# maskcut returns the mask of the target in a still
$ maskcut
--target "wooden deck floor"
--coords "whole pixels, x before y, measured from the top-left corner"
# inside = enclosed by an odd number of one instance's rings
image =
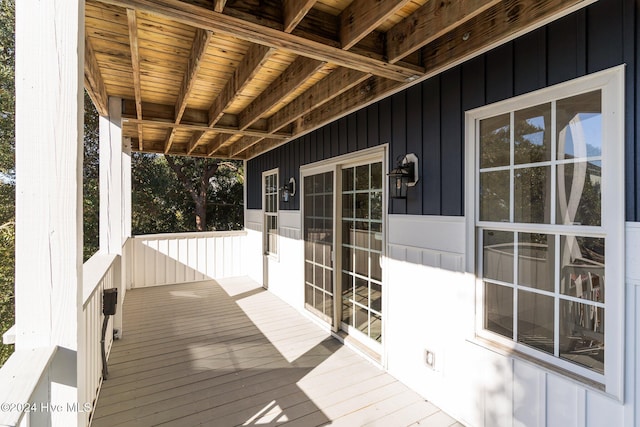
[[[452,418],[371,363],[344,346],[288,305],[249,279],[230,279],[133,290],[127,293],[124,308],[124,338],[114,343],[109,363],[110,378],[105,381],[93,416],[93,426],[198,426],[321,426],[325,425],[352,426],[407,426],[411,425],[442,426],[460,425]]]

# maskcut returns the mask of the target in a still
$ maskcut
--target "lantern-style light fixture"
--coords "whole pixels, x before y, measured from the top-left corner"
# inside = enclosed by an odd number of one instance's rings
[[[415,186],[418,181],[418,159],[416,155],[412,153],[413,154],[407,154],[401,158],[399,156],[396,168],[392,170],[388,173],[389,181],[389,187],[390,197],[393,199],[406,199],[408,187]]]
[[[281,200],[284,202],[289,202],[291,198],[295,195],[296,189],[296,185],[295,178],[291,177],[289,180],[289,182],[285,184],[280,188],[281,192]]]

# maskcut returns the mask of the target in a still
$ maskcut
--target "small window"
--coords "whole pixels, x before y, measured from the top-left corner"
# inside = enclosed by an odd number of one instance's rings
[[[477,335],[585,378],[604,385],[609,392],[621,394],[621,384],[624,276],[624,248],[621,236],[624,231],[624,206],[620,190],[624,185],[623,165],[622,72],[618,69],[601,73],[468,113],[469,159],[474,168],[469,189],[469,198],[475,247],[469,251],[477,278]]]
[[[265,249],[265,253],[269,255],[278,255],[278,188],[277,184],[278,180],[278,172],[275,170],[263,174],[264,203],[263,210],[264,208]]]

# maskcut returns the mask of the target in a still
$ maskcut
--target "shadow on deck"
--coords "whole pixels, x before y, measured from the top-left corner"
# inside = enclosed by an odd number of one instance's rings
[[[164,425],[186,426],[199,425],[222,426],[310,426],[333,425],[356,426],[368,425],[393,426],[421,425],[444,426],[455,425],[456,421],[387,374],[346,347],[288,305],[246,277],[131,290],[127,295],[124,306],[124,338],[114,343],[109,362],[109,379],[104,382],[95,410],[92,426],[141,426]]]

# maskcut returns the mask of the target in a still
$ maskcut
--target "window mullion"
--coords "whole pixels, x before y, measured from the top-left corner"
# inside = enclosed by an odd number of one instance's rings
[[[551,177],[550,216],[550,224],[556,224],[557,213],[556,212],[556,205],[557,197],[556,193],[557,187],[557,169],[556,165],[557,159],[557,148],[556,109],[556,101],[554,100],[551,104]]]
[[[560,255],[561,251],[560,244],[560,235],[556,234],[554,236],[554,245],[555,249],[554,254],[554,289],[555,293],[554,304],[554,357],[560,357],[560,311],[559,313],[560,301],[559,297],[560,291]]]
[[[515,209],[514,202],[515,198],[514,189],[514,175],[515,153],[515,132],[514,128],[515,120],[515,114],[512,110],[510,113],[510,127],[509,125],[510,133],[510,168],[509,176],[510,174],[509,191],[509,222],[512,223],[514,222],[514,215]]]
[[[514,244],[513,254],[513,292],[514,296],[513,317],[513,340],[518,343],[518,299],[519,295],[518,276],[518,267],[519,247],[518,243],[519,239],[519,232],[514,232],[513,240]]]

